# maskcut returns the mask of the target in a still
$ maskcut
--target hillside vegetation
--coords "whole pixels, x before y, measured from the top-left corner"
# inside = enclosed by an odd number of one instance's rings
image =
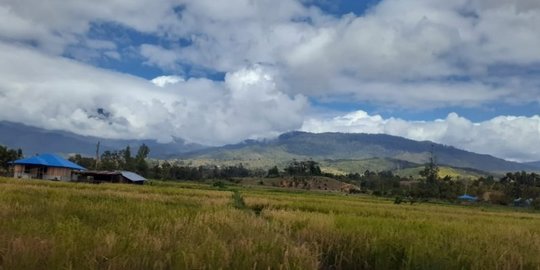
[[[197,166],[210,164],[228,166],[243,163],[246,167],[267,169],[275,165],[283,168],[291,159],[312,159],[322,163],[326,161],[329,169],[351,173],[361,173],[367,169],[373,171],[383,171],[417,167],[427,162],[432,149],[441,165],[456,168],[470,168],[491,173],[504,173],[510,171],[540,171],[540,162],[520,163],[512,162],[491,156],[469,152],[448,146],[425,141],[415,141],[400,137],[381,134],[314,133],[300,132],[290,132],[273,139],[259,141],[249,140],[236,144],[219,147],[210,147],[186,142],[180,138],[175,138],[171,143],[161,143],[151,140],[118,140],[84,136],[64,131],[47,130],[16,123],[0,121],[0,144],[15,149],[21,148],[26,155],[51,152],[68,155],[77,154],[91,157],[95,156],[96,144],[100,141],[100,150],[114,152],[123,149],[128,145],[135,147],[144,144],[150,147],[149,158],[177,160]]]
[[[178,158],[197,164],[221,164],[242,163],[249,166],[258,167],[279,166],[283,165],[292,159],[312,159],[320,162],[328,167],[349,172],[356,172],[360,173],[367,169],[376,171],[383,170],[393,170],[400,168],[418,167],[428,161],[431,151],[436,155],[438,163],[447,167],[462,168],[469,168],[489,172],[500,173],[519,170],[534,171],[540,169],[533,163],[525,164],[503,160],[492,156],[473,153],[448,146],[425,141],[415,141],[400,137],[381,134],[310,133],[302,132],[291,132],[282,135],[275,139],[263,141],[248,141],[238,144],[206,149],[189,153],[180,154]]]
[[[508,211],[504,208],[487,208],[475,206],[456,206],[429,204],[397,205],[386,199],[367,196],[347,196],[338,194],[234,187],[215,189],[203,184],[156,182],[144,186],[47,182],[35,180],[19,180],[0,178],[0,269],[277,269],[536,269],[540,263],[540,215],[536,213]]]

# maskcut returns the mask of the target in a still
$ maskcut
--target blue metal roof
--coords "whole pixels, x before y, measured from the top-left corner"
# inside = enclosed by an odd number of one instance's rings
[[[52,167],[56,167],[67,168],[75,170],[84,170],[86,169],[76,164],[57,155],[53,154],[44,154],[32,157],[18,160],[14,161],[13,164],[28,165],[40,165]]]
[[[465,194],[463,195],[458,197],[458,199],[467,200],[477,200],[477,197]]]

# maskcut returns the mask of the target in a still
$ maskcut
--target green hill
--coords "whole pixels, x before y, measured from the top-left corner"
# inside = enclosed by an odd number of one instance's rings
[[[367,169],[375,171],[382,170],[396,170],[417,167],[427,162],[432,150],[438,163],[447,167],[458,168],[470,168],[476,170],[498,173],[521,170],[532,171],[539,170],[533,165],[508,161],[488,155],[474,153],[448,146],[427,141],[415,141],[400,137],[381,134],[308,133],[304,132],[291,132],[282,135],[273,140],[257,141],[251,140],[238,144],[216,147],[179,155],[179,158],[201,163],[235,164],[242,163],[247,166],[263,168],[275,165],[282,166],[293,159],[311,159],[321,162],[322,167],[326,167],[345,172],[362,172]]]

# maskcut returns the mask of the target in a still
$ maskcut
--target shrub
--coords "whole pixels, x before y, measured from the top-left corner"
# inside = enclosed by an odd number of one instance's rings
[[[535,210],[540,210],[540,197],[535,198],[532,202],[531,205]]]
[[[221,181],[217,181],[212,184],[214,187],[221,188],[221,189],[226,187],[225,183]]]
[[[508,205],[509,204],[511,200],[505,193],[498,191],[493,191],[489,193],[488,197],[488,201],[494,204],[504,205]]]

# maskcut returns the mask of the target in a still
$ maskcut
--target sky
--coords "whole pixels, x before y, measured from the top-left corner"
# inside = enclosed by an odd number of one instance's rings
[[[93,0],[0,0],[0,119],[34,126],[108,138],[154,139],[165,143],[177,138],[208,145],[221,145],[251,139],[271,138],[288,131],[382,133],[435,142],[516,161],[540,161],[540,2],[536,0],[355,0]]]

